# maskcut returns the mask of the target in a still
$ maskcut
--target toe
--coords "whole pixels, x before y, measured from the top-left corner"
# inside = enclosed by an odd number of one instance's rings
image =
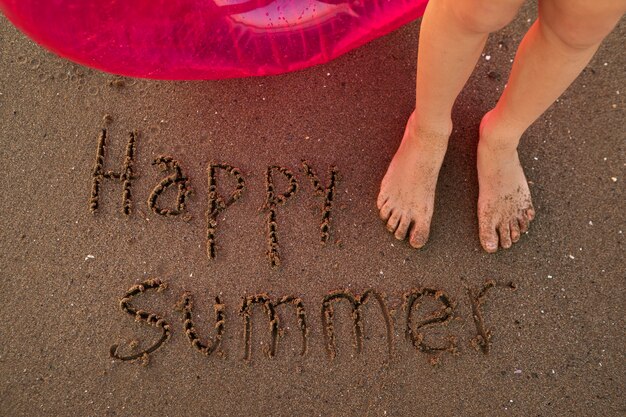
[[[504,222],[498,227],[499,233],[500,243],[503,248],[507,249],[511,247],[512,246],[511,235],[510,227],[508,222]]]
[[[388,196],[385,194],[381,193],[379,193],[377,200],[377,207],[380,211],[384,205],[387,201],[388,200]]]
[[[517,219],[512,219],[510,222],[510,232],[511,240],[513,243],[517,242],[520,238],[521,233],[520,230],[519,224]]]
[[[390,232],[394,233],[396,229],[401,218],[401,212],[397,210],[393,212],[392,213],[387,222],[387,228]]]
[[[411,223],[411,220],[409,216],[402,216],[400,220],[397,228],[394,234],[395,238],[399,240],[401,240],[405,239],[406,235]]]
[[[525,210],[526,215],[529,221],[532,221],[535,217],[535,211],[533,206],[531,205],[530,207]]]
[[[411,246],[418,249],[424,246],[428,240],[429,235],[430,225],[425,223],[415,222],[410,237],[409,242]]]
[[[392,211],[392,206],[389,204],[385,203],[380,209],[380,210],[379,214],[381,219],[386,222],[387,221],[388,221]]]
[[[529,225],[529,221],[526,215],[527,214],[521,213],[517,218],[518,224],[519,222],[520,232],[525,234],[528,230]]]
[[[484,222],[479,225],[479,235],[481,244],[485,251],[489,253],[496,253],[498,246],[498,236],[494,225]]]

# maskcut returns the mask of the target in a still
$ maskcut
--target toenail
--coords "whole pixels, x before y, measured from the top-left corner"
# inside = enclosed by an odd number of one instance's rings
[[[426,242],[422,240],[411,239],[410,241],[410,245],[415,248],[418,249],[424,247]]]

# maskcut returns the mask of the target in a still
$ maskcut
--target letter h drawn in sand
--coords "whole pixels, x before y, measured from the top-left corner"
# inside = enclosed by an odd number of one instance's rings
[[[215,327],[216,335],[214,340],[208,339],[207,344],[201,342],[193,325],[192,318],[192,311],[193,305],[191,293],[185,292],[179,306],[183,313],[183,328],[192,346],[208,357],[214,352],[221,353],[218,349],[220,347],[225,327],[225,306],[221,301],[219,297],[215,298],[214,310],[215,316]]]
[[[156,314],[137,309],[130,304],[131,300],[136,296],[143,293],[148,290],[164,291],[167,286],[158,279],[150,279],[140,284],[132,286],[125,294],[120,303],[120,308],[126,313],[133,317],[138,322],[143,321],[150,325],[161,329],[161,338],[150,347],[140,352],[127,355],[123,355],[119,354],[117,344],[111,346],[110,351],[110,357],[124,361],[132,361],[138,359],[143,359],[147,364],[148,355],[162,346],[170,337],[170,325],[161,317]]]
[[[267,227],[268,233],[268,246],[267,255],[270,261],[271,267],[276,267],[280,265],[280,258],[277,231],[277,208],[279,204],[283,204],[297,191],[298,187],[297,181],[293,173],[286,168],[277,166],[269,166],[266,172],[266,200],[262,209],[268,210],[268,215],[267,219],[268,223]],[[285,176],[289,183],[287,191],[281,194],[276,194],[273,176],[273,171],[278,171]]]
[[[405,335],[407,340],[419,351],[427,353],[437,353],[447,351],[451,353],[456,353],[456,340],[451,337],[447,345],[441,347],[431,346],[424,342],[424,334],[419,330],[438,324],[447,324],[453,317],[454,305],[445,292],[438,290],[427,288],[419,290],[414,289],[405,294],[405,302],[404,307],[406,315],[406,320]],[[441,303],[441,309],[430,316],[414,324],[413,314],[415,310],[419,309],[423,297],[432,297]]]
[[[148,207],[156,214],[164,216],[178,216],[185,212],[186,208],[186,201],[191,193],[189,186],[189,180],[183,173],[179,163],[170,156],[160,156],[153,161],[151,165],[159,165],[161,172],[172,171],[174,172],[163,179],[152,191],[148,199]],[[157,204],[158,198],[164,193],[166,189],[174,185],[178,186],[178,190],[176,202],[176,206],[174,209],[162,208]]]
[[[250,360],[252,353],[252,313],[251,309],[254,304],[260,304],[263,308],[269,320],[269,325],[271,337],[271,341],[267,353],[270,358],[275,357],[281,332],[279,316],[276,311],[277,307],[290,304],[294,307],[300,330],[302,339],[302,347],[300,353],[301,357],[305,355],[307,351],[307,336],[308,332],[303,300],[294,296],[285,296],[275,302],[266,294],[259,294],[244,298],[240,312],[244,322],[244,360]]]
[[[222,164],[210,163],[207,170],[209,191],[208,196],[207,223],[207,255],[209,259],[216,259],[216,248],[215,235],[217,224],[217,216],[224,210],[240,198],[245,187],[245,181],[239,169],[227,164]],[[217,169],[225,171],[236,179],[237,184],[234,190],[226,200],[217,193]]]
[[[136,142],[138,134],[135,130],[129,133],[129,140],[127,144],[125,156],[121,171],[117,172],[104,169],[105,156],[107,133],[107,129],[102,129],[98,139],[96,158],[92,174],[92,187],[89,202],[89,208],[92,213],[96,213],[100,205],[99,201],[102,181],[106,180],[117,180],[121,182],[122,186],[122,213],[129,216],[131,212],[131,183],[133,178],[133,166]]]
[[[354,297],[349,291],[334,291],[323,298],[321,316],[326,343],[326,349],[328,354],[331,359],[335,358],[337,353],[335,341],[334,326],[334,315],[333,302],[342,300],[346,300],[350,305],[352,309],[352,313],[354,342],[354,347],[358,355],[362,352],[363,336],[363,327],[360,307],[372,297],[378,303],[385,321],[388,353],[391,358],[393,343],[393,327],[392,320],[382,295],[372,289],[368,289],[362,295]]]

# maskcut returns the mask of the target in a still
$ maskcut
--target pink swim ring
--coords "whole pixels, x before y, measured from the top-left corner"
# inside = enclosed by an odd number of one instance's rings
[[[56,53],[79,63],[109,72],[129,76],[159,79],[212,79],[279,74],[326,62],[377,37],[381,36],[422,15],[428,0],[0,0],[0,8],[13,23],[36,41]]]

